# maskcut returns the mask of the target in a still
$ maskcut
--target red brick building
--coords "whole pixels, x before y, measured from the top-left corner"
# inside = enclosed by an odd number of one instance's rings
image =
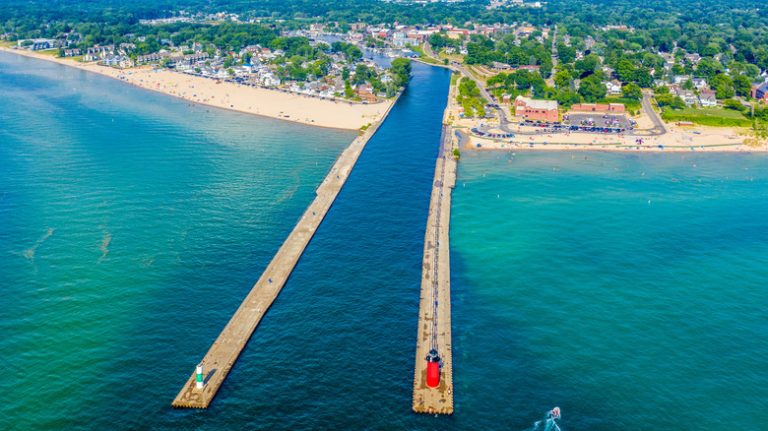
[[[580,104],[576,104],[571,107],[571,111],[576,112],[587,112],[610,113],[620,114],[627,112],[624,104],[619,103],[599,104],[582,103]]]
[[[522,96],[518,96],[514,101],[515,111],[515,116],[534,121],[553,122],[559,121],[558,105],[557,101],[543,100],[536,100]]]

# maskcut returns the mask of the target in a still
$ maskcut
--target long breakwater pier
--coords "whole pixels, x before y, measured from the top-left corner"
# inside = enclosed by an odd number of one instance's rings
[[[453,156],[454,140],[452,127],[446,123],[449,111],[448,107],[445,113],[430,202],[424,246],[417,341],[415,363],[413,398],[413,411],[418,413],[437,414],[452,414],[454,409],[453,401],[450,283],[449,228],[450,222],[451,193],[456,181],[457,159]],[[449,108],[454,96],[452,86],[449,96]]]
[[[390,111],[397,101],[397,97],[379,121],[354,140],[340,155],[325,178],[316,191],[316,197],[306,210],[261,276],[258,280],[173,401],[172,406],[178,408],[207,408],[215,396],[257,326],[284,286],[298,261],[350,174],[366,144],[386,119]]]

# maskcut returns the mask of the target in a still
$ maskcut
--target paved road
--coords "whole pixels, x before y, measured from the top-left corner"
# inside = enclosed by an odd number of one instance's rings
[[[646,115],[650,118],[654,125],[654,127],[642,135],[655,136],[660,136],[666,134],[667,132],[666,128],[663,121],[658,114],[653,108],[650,101],[651,95],[650,91],[644,91],[642,101],[642,108]]]
[[[558,62],[558,57],[556,48],[557,30],[557,25],[555,25],[553,33],[551,50],[552,72],[551,76],[547,80],[548,85],[554,87],[554,75],[557,68]]]

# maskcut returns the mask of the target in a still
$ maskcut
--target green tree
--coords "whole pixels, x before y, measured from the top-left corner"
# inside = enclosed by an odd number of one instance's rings
[[[350,83],[347,79],[344,84],[345,84],[344,93],[345,98],[351,99],[354,95],[355,94],[353,89],[352,88]]]
[[[735,93],[733,82],[730,77],[722,73],[716,75],[710,80],[710,84],[713,88],[715,90],[717,99],[727,99],[733,97]]]
[[[607,89],[600,78],[595,75],[591,75],[581,81],[578,92],[583,98],[587,102],[593,103],[605,97]]]
[[[556,47],[557,52],[558,60],[564,63],[571,63],[575,60],[576,56],[576,50],[572,46],[568,46],[563,43],[558,43]]]
[[[742,104],[742,103],[737,100],[733,99],[728,99],[723,101],[723,106],[727,109],[735,110],[741,112],[745,112],[748,108]]]
[[[557,88],[569,88],[573,80],[571,74],[566,70],[560,70],[555,74],[554,78],[554,82]]]
[[[639,68],[635,70],[634,77],[633,81],[639,85],[640,87],[647,88],[651,87],[653,83],[653,78],[650,73],[649,69],[642,67],[644,68]]]
[[[558,91],[555,97],[559,104],[568,107],[581,101],[580,95],[575,91],[569,88],[563,88]]]
[[[600,66],[600,59],[598,55],[594,54],[590,54],[575,62],[574,67],[576,73],[579,78],[583,78],[589,75],[594,73]]]
[[[747,76],[743,75],[735,75],[732,81],[735,92],[735,94],[744,97],[748,97],[751,92],[751,81]]]
[[[404,87],[408,82],[410,78],[411,66],[411,61],[406,58],[396,58],[391,63],[391,70],[394,76],[394,82],[395,86],[400,87]]]
[[[627,83],[635,81],[635,67],[632,61],[628,59],[623,59],[618,62],[615,71],[618,78],[622,83]]]
[[[633,83],[629,83],[622,87],[622,96],[625,98],[635,100],[640,100],[642,97],[642,91],[639,85]]]
[[[715,75],[722,72],[724,68],[720,62],[716,60],[709,58],[702,58],[699,62],[695,69],[695,73],[698,77],[702,77],[708,80],[712,79]]]

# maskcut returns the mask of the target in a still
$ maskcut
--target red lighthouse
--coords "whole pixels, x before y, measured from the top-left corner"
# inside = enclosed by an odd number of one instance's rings
[[[432,388],[437,388],[440,383],[440,377],[441,359],[438,354],[437,350],[433,349],[432,348],[426,357],[427,364],[426,385]]]

